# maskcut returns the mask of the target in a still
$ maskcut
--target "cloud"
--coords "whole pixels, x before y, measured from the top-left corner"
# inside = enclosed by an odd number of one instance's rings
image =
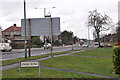
[[[75,34],[79,34],[77,35],[82,38],[85,37],[87,38],[87,27],[85,25],[86,20],[87,22],[88,11],[91,11],[97,9],[100,13],[104,14],[104,13],[111,17],[115,23],[117,22],[118,18],[118,10],[117,12],[118,2],[120,0],[26,0],[27,10],[27,18],[36,18],[43,17],[44,14],[43,9],[39,9],[35,10],[34,8],[36,7],[41,8],[48,8],[50,9],[46,9],[46,13],[51,12],[53,18],[54,17],[60,17],[61,19],[61,30],[70,30],[74,32]],[[23,1],[25,0],[1,0],[0,3],[0,10],[2,10],[0,14],[1,19],[0,22],[1,22],[0,24],[4,29],[10,26],[14,23],[16,23],[20,26],[21,26],[20,23],[22,17],[23,19]],[[51,9],[51,7],[56,7],[55,9]],[[92,35],[92,30],[91,33]],[[63,23],[64,22],[66,23]]]

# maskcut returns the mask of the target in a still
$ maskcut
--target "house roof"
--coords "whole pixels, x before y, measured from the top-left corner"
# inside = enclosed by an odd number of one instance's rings
[[[21,31],[21,27],[11,26],[6,29],[2,31],[4,32],[8,32],[15,31]]]

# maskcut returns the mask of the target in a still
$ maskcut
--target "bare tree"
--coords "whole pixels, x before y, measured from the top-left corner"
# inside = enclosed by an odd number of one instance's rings
[[[101,15],[100,12],[99,14],[97,10],[93,10],[95,11],[89,11],[88,21],[88,25],[89,27],[93,27],[95,32],[94,31],[94,35],[96,32],[97,41],[99,45],[100,48],[100,34],[101,30],[104,31],[102,30],[106,31],[104,30],[109,30],[111,26],[112,21],[110,17],[106,15],[107,14]]]

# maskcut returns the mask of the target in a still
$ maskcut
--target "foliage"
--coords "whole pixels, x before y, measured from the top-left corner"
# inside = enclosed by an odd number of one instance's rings
[[[35,36],[33,37],[32,38],[32,45],[36,45],[40,47],[41,47],[43,43],[40,39],[39,37]]]
[[[55,46],[58,46],[63,45],[61,44],[63,43],[58,40],[57,40],[53,43]]]
[[[65,31],[67,30],[63,31],[60,35],[60,37],[62,41],[62,43],[67,45],[72,44],[73,38],[72,40],[73,34],[73,32],[69,31]]]
[[[24,49],[24,44],[11,44],[12,48],[15,49]]]
[[[113,49],[113,64],[114,68],[113,66],[113,72],[116,74],[120,74],[120,46],[114,46]]]
[[[107,14],[101,15],[100,12],[99,14],[97,10],[93,10],[95,11],[89,11],[88,22],[88,26],[95,28],[94,29],[94,33],[93,33],[96,38],[97,36],[97,40],[99,44],[100,47],[100,33],[102,30],[106,31],[104,30],[109,30],[112,22],[110,17],[106,15]]]
[[[74,44],[79,41],[79,38],[76,36],[74,36],[73,39]]]

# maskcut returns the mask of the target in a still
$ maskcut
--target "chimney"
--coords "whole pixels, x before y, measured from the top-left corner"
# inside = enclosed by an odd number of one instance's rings
[[[16,27],[16,24],[14,24],[12,25]]]

